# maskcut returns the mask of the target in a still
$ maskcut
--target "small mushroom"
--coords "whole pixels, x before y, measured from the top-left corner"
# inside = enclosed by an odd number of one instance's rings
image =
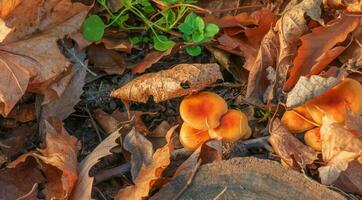
[[[346,109],[347,108],[351,109],[351,111],[358,115],[362,115],[362,85],[358,81],[349,78],[345,78],[342,82],[326,92],[320,96],[316,97],[305,104],[307,109],[311,116],[314,121],[319,124],[322,124],[322,119],[324,115],[328,115],[338,123],[344,123],[345,119]]]
[[[236,110],[231,109],[224,115],[222,117],[220,121],[220,126],[214,129],[210,129],[209,132],[211,138],[220,138],[224,141],[228,142],[232,142],[236,141],[240,139],[246,139],[250,137],[251,135],[251,130],[249,126],[248,125],[248,121],[247,117],[243,112]]]
[[[227,104],[223,98],[218,95],[214,93],[208,92],[202,92],[190,95],[184,98],[181,103],[179,112],[183,121],[193,128],[200,130],[206,130],[215,128],[219,126],[220,122],[220,118],[226,113],[228,108]]]
[[[292,133],[300,133],[310,129],[314,127],[314,126],[310,121],[314,122],[313,121],[312,117],[310,115],[305,107],[306,106],[299,106],[299,107],[292,109],[294,110],[287,111],[282,115],[281,121],[286,128]]]
[[[186,123],[183,123],[181,127],[180,132],[179,138],[181,143],[184,147],[185,149],[192,150],[196,150],[201,144],[210,139],[210,137],[207,130],[198,130],[193,128]]]
[[[315,128],[306,132],[304,136],[304,140],[306,144],[312,148],[317,151],[321,151],[322,149],[320,134],[320,128]]]

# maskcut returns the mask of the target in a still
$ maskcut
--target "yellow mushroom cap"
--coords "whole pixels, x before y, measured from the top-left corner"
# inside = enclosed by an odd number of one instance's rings
[[[294,110],[287,111],[284,113],[281,119],[281,121],[286,128],[292,133],[300,133],[310,129],[314,127],[314,125],[306,120],[314,121],[310,115],[305,107],[306,106],[299,106],[299,107],[292,109]],[[302,118],[304,117],[305,119]]]
[[[246,139],[250,137],[251,135],[251,130],[248,124],[248,120],[246,116],[243,112],[236,110],[231,109],[224,115],[222,117],[220,121],[220,126],[214,129],[209,129],[209,133],[212,138],[222,138],[222,140],[228,142],[232,142],[236,141],[240,139]]]
[[[304,140],[306,144],[312,148],[317,151],[321,151],[322,149],[320,134],[320,128],[315,128],[306,132],[304,136]]]
[[[345,78],[342,82],[334,87],[323,94],[309,101],[305,104],[308,111],[316,123],[322,124],[322,119],[324,115],[327,115],[337,122],[342,123],[345,121],[346,107],[349,107],[355,114],[360,115],[362,114],[362,85],[358,81],[349,78]]]
[[[181,143],[184,147],[186,149],[192,150],[196,150],[201,144],[210,139],[210,137],[207,130],[198,130],[191,127],[186,123],[183,123],[180,130],[180,134],[179,138]]]
[[[179,112],[183,121],[193,128],[200,130],[205,130],[215,128],[219,126],[219,122],[222,115],[226,113],[228,108],[227,104],[223,98],[218,95],[214,93],[208,92],[202,92],[190,95],[184,98],[181,103]]]

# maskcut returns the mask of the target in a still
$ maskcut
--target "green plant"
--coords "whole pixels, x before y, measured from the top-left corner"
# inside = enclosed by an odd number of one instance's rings
[[[114,13],[107,7],[107,0],[97,0],[98,3],[106,10],[110,17],[109,21],[106,25],[98,15],[91,15],[84,21],[82,29],[84,38],[91,42],[95,42],[102,39],[105,29],[109,27],[117,27],[122,30],[126,30],[132,33],[138,33],[129,39],[132,44],[147,43],[151,42],[156,50],[165,51],[173,47],[176,43],[168,37],[171,35],[180,35],[178,34],[171,34],[178,30],[182,32],[183,37],[181,38],[189,45],[186,49],[187,53],[193,56],[198,56],[201,52],[201,47],[197,45],[197,43],[210,41],[220,29],[214,24],[205,24],[202,18],[192,12],[181,22],[185,15],[189,12],[198,7],[191,5],[197,1],[191,0],[161,0],[161,5],[165,7],[162,10],[158,8],[148,0],[122,0],[121,2],[123,7],[116,13]]]

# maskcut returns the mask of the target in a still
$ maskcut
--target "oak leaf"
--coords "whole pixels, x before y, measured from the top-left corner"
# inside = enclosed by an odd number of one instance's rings
[[[202,89],[223,78],[218,64],[180,64],[170,69],[159,72],[145,74],[134,79],[125,85],[116,90],[111,93],[111,96],[122,99],[122,100],[140,102],[146,103],[150,95],[156,103],[185,95],[202,90]],[[182,87],[183,84],[187,84],[187,88]]]

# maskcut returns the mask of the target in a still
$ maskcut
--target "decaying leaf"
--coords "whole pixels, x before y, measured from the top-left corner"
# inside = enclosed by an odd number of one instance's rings
[[[170,69],[155,73],[149,73],[134,79],[130,82],[118,89],[112,92],[110,96],[122,99],[122,100],[140,102],[146,103],[151,95],[156,103],[182,96],[201,90],[210,85],[218,80],[223,79],[218,64],[180,64]],[[183,88],[182,84],[187,84],[187,89]]]
[[[310,77],[301,76],[298,81],[294,88],[288,93],[288,96],[286,104],[287,108],[293,108],[303,104],[307,101],[313,98],[322,94],[326,91],[340,83],[340,81],[338,78],[332,77],[325,78],[317,75],[313,75]]]
[[[90,154],[80,163],[79,170],[78,180],[75,188],[73,191],[71,199],[73,200],[84,199],[91,199],[91,195],[94,178],[89,176],[89,170],[96,164],[100,161],[100,159],[108,155],[111,155],[111,149],[119,145],[116,141],[120,136],[120,131],[116,130],[105,139],[93,150],[91,154]],[[124,130],[120,130],[123,131],[127,131],[125,128]]]
[[[45,187],[47,200],[52,198],[61,199],[69,198],[74,186],[77,181],[77,166],[78,140],[74,137],[69,135],[63,127],[61,120],[53,118],[46,121],[44,121],[43,129],[46,134],[45,143],[46,147],[37,151],[30,152],[21,156],[16,160],[8,165],[9,168],[15,168],[26,161],[29,157],[33,157],[38,160],[42,167],[41,168],[47,179],[46,188]]]
[[[121,75],[124,71],[126,68],[126,63],[125,63],[123,55],[113,50],[107,49],[104,47],[100,45],[92,45],[88,47],[87,51],[89,59],[90,64],[92,64],[95,70],[100,71],[106,72],[107,74],[112,75],[116,74]]]
[[[147,69],[151,67],[154,64],[164,57],[169,55],[172,51],[172,48],[169,49],[163,52],[158,51],[154,51],[147,54],[145,58],[139,63],[135,66],[133,67],[132,72],[133,74],[142,73]]]
[[[362,65],[362,28],[360,25],[358,28],[357,27],[353,33],[352,31],[353,39],[352,37],[353,40],[349,47],[338,57],[341,62],[344,63],[352,62],[356,66],[351,66],[354,67],[357,69],[361,67]]]
[[[131,173],[133,181],[135,181],[137,177],[139,172],[144,165],[147,166],[151,164],[152,163],[153,147],[151,142],[134,128],[132,128],[132,130],[128,133],[124,139],[123,144],[123,148],[128,151],[131,155]]]
[[[119,121],[109,114],[100,109],[98,109],[94,111],[93,115],[98,124],[104,129],[106,133],[113,133],[117,128],[118,130],[119,125],[120,125]]]
[[[152,200],[173,199],[177,199],[177,198],[189,183],[192,179],[194,174],[202,162],[205,163],[212,163],[210,162],[221,160],[222,154],[222,148],[221,141],[217,140],[212,140],[205,143],[192,153],[192,155],[178,167],[171,181],[166,185],[157,193],[150,198]]]
[[[46,5],[43,1],[38,0],[34,1],[7,1],[2,3],[0,9],[2,14],[0,26],[1,31],[0,36],[0,61],[0,71],[2,75],[0,81],[0,114],[6,116],[26,91],[42,92],[61,75],[68,70],[69,63],[60,51],[57,44],[57,40],[68,34],[77,31],[90,8],[80,3],[73,3],[69,0],[59,0],[47,2]]]
[[[360,0],[323,0],[323,4],[328,7],[330,8],[339,9],[344,9],[348,11],[348,12],[352,12],[361,13],[362,11],[362,4]]]
[[[21,104],[15,107],[14,108],[8,116],[8,118],[12,118],[19,122],[23,122],[22,123],[33,121],[36,117],[35,108],[35,104],[33,103],[27,103],[25,104]]]
[[[362,194],[362,161],[361,163],[362,155],[362,136],[352,131],[345,128],[341,125],[337,123],[327,116],[323,118],[323,123],[321,129],[322,152],[323,158],[327,165],[319,168],[320,177],[323,184],[335,184],[342,189],[346,191]]]
[[[153,156],[151,164],[147,165],[143,165],[138,175],[134,181],[135,185],[126,187],[126,188],[120,190],[115,198],[117,200],[130,200],[141,199],[147,197],[154,184],[162,175],[162,173],[170,163],[171,152],[173,151],[174,145],[174,132],[177,126],[175,126],[169,130],[166,136],[167,143],[164,147],[157,149]]]
[[[269,141],[273,148],[276,153],[280,156],[283,161],[291,167],[295,169],[303,169],[309,164],[313,163],[317,158],[317,154],[314,150],[309,147],[305,145],[289,132],[277,117],[271,124],[272,128],[271,135]]]
[[[49,103],[42,106],[42,116],[45,120],[49,117],[57,117],[63,120],[69,116],[70,114],[74,112],[74,107],[80,100],[80,98],[83,92],[83,87],[85,83],[86,72],[87,74],[86,68],[79,68],[79,69],[71,74],[71,79],[69,83],[62,94],[59,98],[50,102]]]
[[[289,90],[297,81],[300,76],[310,74],[316,74],[320,73],[323,69],[347,48],[344,46],[334,46],[338,43],[342,42],[346,39],[348,34],[351,32],[358,26],[360,18],[355,16],[346,16],[346,15],[336,20],[329,23],[324,27],[318,27],[312,30],[312,33],[304,35],[300,38],[302,42],[301,48],[299,47],[297,55],[293,61],[294,65],[291,69],[290,76],[284,87]]]

